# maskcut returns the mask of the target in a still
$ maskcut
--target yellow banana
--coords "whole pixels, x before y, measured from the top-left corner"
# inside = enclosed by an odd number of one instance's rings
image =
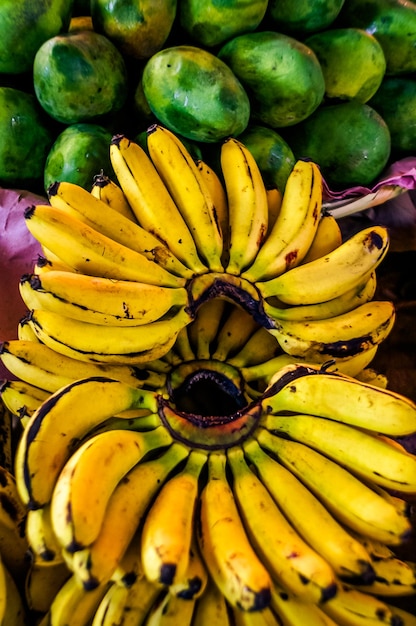
[[[255,553],[245,530],[230,486],[226,477],[226,457],[224,453],[212,452],[209,457],[209,468],[208,481],[201,493],[200,502],[201,504],[198,537],[202,555],[212,578],[230,604],[243,610],[259,611],[269,605],[271,594],[271,578],[266,568]]]
[[[77,448],[65,464],[58,477],[54,487],[51,502],[51,518],[54,531],[63,548],[71,553],[91,545],[98,537],[102,526],[106,507],[113,491],[120,480],[149,452],[166,447],[173,441],[165,428],[161,426],[151,431],[142,433],[130,430],[110,430],[94,435]]]
[[[158,124],[154,124],[147,129],[147,148],[151,159],[189,229],[194,241],[199,255],[211,271],[222,271],[221,257],[223,249],[223,242],[216,207],[212,196],[193,158],[181,140],[171,131]]]
[[[86,592],[73,575],[64,583],[54,598],[48,612],[45,617],[45,625],[56,626],[85,626],[90,623],[109,586],[107,585]]]
[[[343,239],[341,230],[337,220],[333,216],[328,213],[323,213],[320,218],[315,236],[308,251],[302,261],[302,265],[309,262],[322,257],[333,251],[342,244]]]
[[[180,330],[192,320],[185,308],[180,308],[179,311],[164,319],[137,326],[105,326],[73,319],[53,312],[40,309],[33,310],[30,315],[29,323],[41,342],[60,353],[82,361],[134,365],[141,364],[151,360],[160,358],[171,348]]]
[[[358,590],[346,587],[341,587],[337,595],[322,606],[322,610],[334,620],[335,622],[344,626],[362,626],[370,624],[400,625],[401,621],[395,613],[395,609],[390,607],[383,601],[369,594],[364,593]]]
[[[276,187],[268,188],[267,187],[266,191],[268,206],[268,225],[267,236],[269,235],[276,221],[281,209],[282,204],[283,196],[282,192]]]
[[[358,428],[345,424],[313,415],[295,413],[290,415],[264,415],[260,423],[265,428],[274,434],[301,442],[319,451],[352,471],[364,479],[377,484],[385,488],[403,493],[416,494],[416,456],[376,435]]]
[[[127,247],[102,234],[76,218],[54,207],[46,205],[38,205],[25,211],[25,219],[28,229],[37,240],[48,248],[74,270],[89,274],[117,279],[121,279],[173,287],[183,286],[185,279],[174,275],[142,254]]]
[[[31,418],[20,439],[16,453],[16,481],[20,496],[25,504],[32,508],[40,507],[49,502],[58,475],[80,439],[107,418],[133,408],[146,408],[152,413],[157,413],[157,400],[153,392],[135,388],[116,380],[102,377],[94,377],[75,381],[57,391],[44,402]],[[57,428],[58,423],[65,423],[65,429]]]
[[[329,616],[324,613],[321,607],[313,603],[303,601],[297,597],[289,594],[275,583],[272,592],[272,596],[271,605],[276,614],[279,618],[284,626],[300,626],[304,624],[306,626],[338,626],[338,622],[333,621]]]
[[[195,600],[185,600],[167,592],[152,608],[148,616],[145,621],[143,626],[179,626],[191,626],[195,604]]]
[[[249,439],[244,445],[244,451],[249,461],[255,466],[257,474],[285,516],[307,543],[327,561],[341,578],[368,583],[374,578],[371,557],[362,542],[357,539],[345,529],[311,491],[286,467],[268,455],[254,439]]]
[[[229,259],[226,271],[231,274],[238,275],[253,262],[266,235],[267,229],[268,208],[266,191],[260,170],[253,156],[246,146],[234,138],[229,138],[222,144],[220,157],[227,198],[229,217]]]
[[[197,311],[194,321],[188,328],[190,341],[196,356],[199,360],[206,359],[210,361],[214,347],[214,342],[218,332],[221,322],[222,316],[225,310],[226,304],[225,300],[218,298],[214,298],[206,301]]]
[[[188,568],[192,537],[194,532],[195,512],[199,488],[199,475],[207,460],[206,453],[193,450],[188,457],[186,465],[182,471],[168,480],[162,487],[145,518],[143,526],[141,551],[144,572],[147,578],[152,582],[170,586],[184,579]]]
[[[186,306],[188,298],[185,288],[171,288],[130,281],[116,280],[77,273],[50,271],[43,275],[32,274],[23,276],[20,282],[20,294],[28,309],[41,309],[82,321],[101,325],[118,326],[135,326],[156,321],[178,307]]]
[[[64,561],[57,562],[55,561],[49,562],[35,557],[32,561],[25,581],[25,599],[30,610],[36,614],[46,614],[48,611],[56,595],[65,582],[69,579],[71,573]]]
[[[251,335],[259,328],[259,324],[255,321],[251,314],[241,307],[237,305],[229,308],[228,314],[221,326],[216,336],[216,346],[212,354],[214,360],[226,361],[245,346]]]
[[[304,444],[284,439],[273,435],[263,428],[256,432],[256,437],[261,446],[273,454],[278,456],[280,462],[299,478],[323,503],[334,516],[342,523],[366,536],[377,539],[391,545],[401,543],[410,533],[411,524],[406,513],[401,511],[353,474],[335,462]]]
[[[244,458],[244,454],[241,448],[236,447],[228,449],[228,456],[233,476],[233,491],[243,522],[256,553],[265,565],[271,575],[283,588],[301,598],[318,603],[325,602],[336,593],[337,583],[334,571],[328,562],[305,542],[281,511],[262,481],[251,471]]]
[[[294,364],[282,369],[270,380],[270,388],[262,404],[264,412],[275,414],[284,411],[316,415],[394,437],[407,435],[416,432],[416,405],[411,399],[392,391],[361,382],[340,373],[322,370],[317,366]],[[347,404],[344,398],[348,398]]]
[[[45,400],[49,397],[49,393],[43,389],[34,386],[24,381],[16,380],[4,380],[0,386],[0,396],[7,409],[14,415],[20,418],[24,425],[27,421]]]
[[[267,607],[261,611],[252,612],[242,611],[238,609],[233,609],[232,613],[235,626],[278,626],[281,624],[280,619],[274,613],[270,607]]]
[[[189,556],[188,567],[182,580],[179,580],[169,587],[169,592],[176,595],[181,598],[187,600],[196,600],[204,595],[209,579],[207,570],[197,545],[195,533],[192,535],[191,546]]]
[[[283,274],[265,282],[259,282],[257,286],[264,298],[275,296],[285,303],[295,305],[319,303],[335,298],[360,283],[375,270],[384,258],[389,248],[389,235],[386,227],[379,225],[374,225],[357,232],[331,252],[310,262],[291,269]]]
[[[36,343],[40,343],[38,339],[28,323],[28,315],[19,321],[17,329],[17,335],[19,340],[27,341],[31,341]]]
[[[198,273],[204,273],[207,269],[200,259],[191,233],[151,160],[143,149],[136,143],[121,135],[115,135],[110,146],[110,158],[119,183],[140,225],[160,240],[185,266]]]
[[[416,563],[402,560],[394,556],[389,557],[391,558],[376,560],[373,564],[376,576],[374,581],[369,585],[361,586],[353,585],[365,593],[387,597],[392,597],[413,596],[416,592]]]
[[[134,222],[137,222],[133,212],[122,189],[110,178],[101,172],[100,174],[94,177],[93,184],[91,190],[91,194],[102,201],[120,214]]]
[[[261,325],[246,341],[239,351],[235,354],[227,357],[227,362],[236,367],[245,369],[258,364],[262,364],[272,359],[282,352],[280,347],[274,336]]]
[[[28,617],[21,591],[0,555],[0,623],[5,626],[20,626],[27,623]]]
[[[312,242],[316,232],[321,214],[322,192],[322,179],[318,166],[310,161],[298,161],[289,175],[285,189],[280,210],[274,225],[260,249],[252,265],[241,275],[252,282],[261,281],[258,286],[263,291],[271,281],[267,280],[280,275],[301,262],[306,254]]]
[[[27,514],[26,531],[27,538],[31,549],[34,554],[36,559],[51,563],[60,563],[64,562],[64,558],[62,554],[62,547],[57,538],[52,525],[51,516],[50,503],[40,508],[36,509],[30,509]]]
[[[16,582],[20,584],[22,583],[28,568],[28,550],[29,546],[25,530],[27,512],[19,496],[14,475],[4,467],[0,467],[0,553],[3,564]]]
[[[223,243],[222,258],[224,268],[228,262],[229,240],[229,217],[228,204],[226,192],[222,182],[219,176],[215,170],[203,160],[200,159],[196,161],[196,165],[212,199],[216,210],[217,219],[222,237]]]
[[[65,181],[60,181],[50,186],[48,190],[48,197],[52,206],[68,215],[80,220],[91,228],[112,240],[132,250],[144,255],[148,260],[153,261],[171,273],[188,278],[192,277],[192,272],[179,261],[166,246],[162,245],[160,240],[138,224],[125,217],[77,184]]]
[[[75,575],[87,588],[91,588],[110,579],[120,564],[123,556],[143,520],[150,503],[175,467],[186,458],[189,450],[178,443],[174,443],[163,454],[154,459],[140,462],[126,474],[125,478],[120,481],[114,490],[108,502],[99,535],[92,544],[85,549],[74,553],[72,563]]]
[[[276,338],[283,351],[289,354],[307,360],[321,362],[325,360],[349,357],[375,346],[384,341],[391,331],[395,321],[395,306],[389,301],[371,301],[360,305],[350,311],[330,318],[307,321],[275,320],[275,328],[269,330]]]
[[[113,584],[107,590],[98,607],[91,622],[90,621],[91,626],[115,626],[121,623],[125,605],[129,594],[128,588],[120,585]]]
[[[208,580],[207,586],[202,596],[198,598],[196,604],[192,622],[192,626],[231,626],[226,602],[222,593],[214,583],[210,577]]]
[[[386,604],[391,611],[393,612],[397,619],[397,622],[402,624],[402,626],[416,626],[416,615],[405,610],[396,606],[390,605],[387,601]],[[401,620],[401,622],[398,621]]]

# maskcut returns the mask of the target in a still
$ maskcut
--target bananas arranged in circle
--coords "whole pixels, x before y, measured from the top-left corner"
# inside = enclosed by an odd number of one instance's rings
[[[20,293],[30,312],[19,325],[19,338],[1,344],[0,359],[13,376],[0,389],[4,409],[22,428],[10,468],[2,488],[16,504],[18,524],[12,521],[0,499],[0,561],[17,581],[14,599],[4,603],[4,611],[33,611],[38,626],[360,626],[366,624],[413,625],[416,617],[399,606],[398,599],[416,596],[416,563],[397,554],[413,537],[412,504],[416,495],[416,457],[405,444],[416,432],[416,404],[386,387],[371,369],[373,357],[396,321],[393,304],[375,299],[377,269],[389,247],[388,231],[380,225],[364,229],[344,241],[335,219],[321,212],[322,180],[316,164],[302,160],[295,165],[283,195],[266,189],[253,157],[242,143],[231,137],[221,147],[221,176],[202,161],[196,162],[175,134],[158,125],[148,128],[147,151],[121,135],[114,136],[110,152],[118,183],[97,175],[91,193],[69,183],[55,183],[49,190],[49,203],[26,210],[27,226],[43,247],[43,255],[20,283]],[[0,584],[6,590],[7,576],[0,566]],[[19,542],[6,546],[24,528]]]

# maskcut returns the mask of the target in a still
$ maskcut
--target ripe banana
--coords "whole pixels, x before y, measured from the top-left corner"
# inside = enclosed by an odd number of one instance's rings
[[[319,221],[315,235],[310,247],[302,261],[302,264],[308,263],[316,259],[324,256],[336,249],[342,244],[343,239],[341,230],[337,220],[333,216],[328,213],[322,213]]]
[[[46,614],[48,611],[56,595],[65,582],[68,580],[71,574],[64,561],[56,562],[48,562],[35,557],[32,561],[25,581],[25,599],[30,610],[35,614]]]
[[[375,597],[357,590],[345,586],[340,588],[336,596],[322,606],[322,610],[333,619],[336,623],[348,626],[362,626],[370,624],[383,624],[391,626],[395,625],[399,626],[403,623],[396,613],[394,608],[390,608],[386,603]]]
[[[196,540],[195,534],[192,535],[191,547],[189,557],[188,567],[183,579],[178,581],[169,587],[169,592],[185,600],[196,600],[204,595],[209,579],[208,572],[199,550]]]
[[[266,288],[271,279],[287,271],[302,261],[314,239],[321,215],[322,191],[322,179],[318,166],[312,162],[306,161],[297,161],[288,178],[283,197],[281,207],[273,228],[260,248],[252,265],[241,275],[252,282],[262,281],[257,285],[261,290],[265,289],[267,294],[271,292]]]
[[[226,477],[226,455],[220,452],[211,452],[208,462],[209,468],[208,481],[201,493],[198,537],[202,555],[212,578],[230,604],[243,610],[252,611],[259,611],[269,605],[272,585],[270,575],[251,545],[245,530],[230,486]]]
[[[162,487],[145,518],[143,526],[141,551],[144,572],[147,578],[152,582],[169,586],[183,580],[188,569],[192,538],[194,528],[195,512],[199,489],[199,475],[207,460],[206,453],[193,450],[190,454],[183,470],[168,480]],[[176,515],[171,515],[174,510]]]
[[[69,577],[55,596],[48,612],[42,621],[41,626],[48,624],[51,626],[62,626],[66,625],[77,626],[85,626],[90,623],[94,615],[108,588],[108,584],[90,591],[85,591],[73,575]]]
[[[384,258],[389,248],[389,235],[386,227],[379,225],[375,225],[361,230],[354,234],[331,252],[310,262],[291,269],[283,274],[264,282],[255,283],[265,299],[273,295],[283,302],[294,305],[313,304],[333,299],[360,283],[376,269]]]
[[[225,300],[216,298],[206,301],[198,310],[194,320],[191,325],[187,327],[191,344],[194,348],[194,351],[197,359],[201,360],[203,359],[210,360],[213,349],[213,343],[217,335],[223,314],[225,310],[226,304]]]
[[[251,314],[241,307],[237,305],[230,308],[227,315],[216,336],[216,346],[212,353],[212,359],[222,361],[226,361],[245,346],[250,337],[259,327],[258,323],[254,319]]]
[[[263,428],[256,432],[256,437],[260,445],[278,458],[280,462],[299,478],[323,503],[338,520],[350,528],[364,535],[384,542],[390,545],[398,545],[411,533],[411,523],[406,514],[350,472],[324,455],[301,443],[287,440],[273,435]]]
[[[122,245],[145,256],[148,260],[153,261],[172,273],[185,278],[192,278],[192,272],[177,259],[166,246],[161,244],[160,240],[138,224],[125,217],[115,210],[92,195],[84,188],[71,182],[63,181],[54,183],[48,188],[48,197],[51,205],[57,209],[79,220],[101,234]]]
[[[42,309],[81,321],[110,326],[135,326],[155,321],[172,311],[187,305],[188,297],[185,288],[169,288],[156,285],[98,277],[78,273],[51,271],[43,275],[24,275],[20,282],[20,294],[28,309]]]
[[[354,586],[363,592],[385,597],[390,597],[413,596],[416,592],[416,564],[413,562],[404,561],[391,555],[389,559],[382,559],[374,561],[373,566],[376,574],[376,578],[370,585],[362,586]]]
[[[276,616],[270,607],[267,607],[261,611],[253,612],[242,611],[238,609],[233,609],[232,614],[234,626],[279,626],[280,622],[280,618]]]
[[[104,174],[100,173],[94,177],[91,193],[94,197],[99,199],[120,214],[134,222],[138,223],[124,193],[120,187],[110,178]]]
[[[37,509],[32,509],[27,512],[26,530],[26,534],[30,547],[36,559],[51,563],[60,563],[64,562],[64,558],[62,554],[62,547],[57,538],[52,525],[51,517],[50,504]]]
[[[143,626],[179,626],[191,626],[195,604],[195,600],[185,600],[167,592],[164,596],[155,603],[144,622]]]
[[[307,322],[287,320],[275,320],[275,328],[269,330],[276,338],[283,351],[293,356],[314,362],[320,362],[334,358],[343,358],[357,354],[384,341],[391,331],[395,321],[395,307],[390,301],[372,301],[363,304],[348,312],[326,319],[312,320]]]
[[[164,319],[136,326],[106,326],[99,324],[85,322],[40,309],[33,310],[28,318],[28,322],[42,343],[62,354],[83,361],[102,363],[139,365],[160,357],[167,353],[174,343],[179,331],[192,320],[185,308],[180,308],[177,312]]]
[[[386,438],[382,438],[374,434],[352,426],[313,415],[300,414],[289,415],[264,415],[260,422],[262,426],[274,434],[303,443],[324,454],[360,476],[364,479],[388,489],[410,494],[416,494],[416,456]]]
[[[0,555],[0,623],[5,626],[20,626],[27,623],[28,617],[26,613],[26,609],[21,592],[13,577],[9,571]]]
[[[24,381],[16,380],[4,380],[0,385],[0,396],[5,406],[11,413],[19,418],[24,426],[27,421],[45,400],[49,397],[49,393],[43,389],[34,386]]]
[[[25,530],[27,512],[19,496],[14,475],[4,467],[0,467],[0,553],[3,564],[14,580],[21,585],[26,574],[28,567],[28,550],[29,546]]]
[[[58,475],[80,439],[107,418],[133,408],[147,409],[152,413],[157,413],[157,400],[153,392],[135,388],[119,381],[103,377],[93,377],[75,381],[57,391],[44,402],[30,420],[23,432],[16,453],[16,482],[21,499],[30,508],[38,508],[49,502]],[[65,425],[65,429],[55,427],[60,423]]]
[[[228,458],[233,476],[233,492],[239,511],[253,547],[271,575],[283,588],[302,599],[318,603],[325,602],[336,593],[337,583],[334,571],[328,562],[307,544],[287,520],[262,482],[248,466],[241,448],[236,447],[228,449]]]
[[[231,626],[229,619],[229,615],[226,602],[223,595],[210,577],[209,577],[206,589],[200,598],[198,598],[195,608],[192,622],[192,626]]]
[[[273,609],[282,621],[285,626],[300,626],[304,624],[308,626],[339,626],[337,622],[333,621],[329,616],[325,614],[320,606],[309,602],[305,602],[295,596],[289,594],[276,584],[272,589],[272,596],[271,605]]]
[[[275,357],[281,353],[281,349],[275,337],[267,330],[261,326],[255,330],[236,354],[227,357],[227,362],[235,367],[244,369],[264,363]]]
[[[295,364],[280,369],[270,381],[270,387],[262,402],[263,412],[275,414],[284,411],[316,415],[394,437],[407,435],[416,432],[416,405],[408,398],[392,391],[361,382],[343,374],[322,369],[318,366]]]
[[[255,439],[249,439],[244,445],[244,451],[249,461],[255,466],[258,476],[273,498],[284,515],[306,542],[330,564],[338,576],[345,580],[361,581],[367,585],[374,577],[371,558],[363,543],[350,534],[333,516],[319,500],[293,473],[263,450]]]
[[[226,192],[222,182],[218,174],[212,167],[202,160],[198,158],[196,165],[212,199],[216,210],[217,220],[220,230],[223,242],[221,259],[224,268],[228,263],[229,241],[229,217],[228,204]]]
[[[214,200],[193,158],[185,146],[174,133],[158,124],[154,124],[147,129],[147,148],[151,159],[189,229],[195,243],[199,255],[211,271],[223,271],[221,260],[223,245],[220,227]]]
[[[112,584],[106,592],[99,605],[90,624],[93,626],[115,626],[122,623],[122,618],[126,602],[130,591],[124,586]]]
[[[268,208],[266,191],[260,170],[252,154],[241,142],[234,138],[229,138],[222,144],[220,156],[222,172],[226,190],[229,216],[229,259],[226,272],[230,274],[238,275],[253,262],[266,235],[267,229]]]
[[[282,192],[276,187],[272,187],[270,188],[266,188],[267,201],[268,205],[268,225],[267,236],[269,235],[276,221],[281,209],[282,204],[283,196]]]
[[[143,149],[136,143],[121,135],[115,135],[110,146],[110,158],[119,183],[134,213],[139,224],[158,239],[187,267],[196,273],[204,273],[207,269],[200,259],[191,233],[151,160]]]
[[[72,563],[74,573],[87,589],[110,580],[120,563],[124,554],[143,520],[150,503],[175,467],[189,455],[189,450],[178,443],[174,443],[161,455],[154,459],[140,462],[126,474],[125,478],[118,483],[109,499],[99,535],[91,545],[84,549],[74,553]]]

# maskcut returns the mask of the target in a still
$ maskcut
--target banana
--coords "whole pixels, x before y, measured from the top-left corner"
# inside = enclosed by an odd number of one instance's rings
[[[275,320],[275,328],[269,330],[276,338],[283,351],[293,356],[308,360],[321,362],[325,359],[350,357],[384,341],[391,331],[395,321],[395,306],[389,301],[372,301],[359,305],[355,309],[328,319],[313,320],[309,321]]]
[[[18,427],[18,421],[12,412],[7,408],[3,402],[0,402],[0,422],[1,426],[0,431],[0,467],[4,470],[13,473],[14,465],[14,455],[16,440],[16,434],[20,437],[20,430]],[[1,358],[1,343],[0,345],[0,360]],[[6,369],[8,369],[6,364]]]
[[[314,239],[321,215],[322,191],[322,179],[318,166],[310,161],[298,161],[289,175],[285,189],[280,210],[273,227],[260,249],[252,265],[241,275],[252,282],[258,283],[258,288],[270,295],[268,287],[270,280],[285,272],[302,261]]]
[[[207,269],[200,259],[191,233],[151,160],[146,153],[140,146],[123,135],[115,135],[110,146],[110,158],[119,183],[134,213],[139,224],[158,239],[187,267],[197,273],[205,273]]]
[[[216,171],[208,164],[198,158],[196,165],[212,199],[215,207],[217,218],[223,242],[221,260],[225,268],[228,262],[229,240],[229,217],[228,204],[226,192],[222,182]]]
[[[248,459],[254,466],[258,476],[273,498],[284,515],[306,542],[328,562],[340,578],[357,582],[361,581],[366,584],[372,581],[374,574],[371,557],[362,542],[357,539],[342,526],[312,492],[290,471],[283,465],[268,455],[259,445],[255,439],[249,439],[244,445],[244,451]]]
[[[310,262],[291,269],[285,273],[270,280],[255,283],[264,298],[274,296],[283,302],[294,305],[313,304],[333,299],[356,285],[377,268],[387,253],[389,246],[389,236],[387,228],[381,225],[375,225],[361,230],[351,236],[331,252]]]
[[[410,399],[396,392],[358,381],[353,378],[338,372],[331,372],[312,365],[293,364],[280,369],[270,381],[270,387],[262,403],[263,412],[274,414],[284,411],[316,415],[393,437],[409,435],[416,431],[416,404]]]
[[[276,187],[272,187],[270,188],[266,188],[267,201],[268,205],[268,225],[267,236],[269,235],[276,221],[281,209],[282,204],[283,196],[282,192]]]
[[[191,318],[185,308],[180,308],[177,312],[166,318],[137,326],[104,326],[100,324],[85,322],[40,309],[32,310],[28,322],[41,342],[60,353],[82,361],[103,363],[139,365],[151,360],[160,358],[172,347],[180,330],[190,322]]]
[[[90,591],[85,591],[74,576],[70,576],[65,582],[55,596],[48,612],[45,617],[45,622],[41,621],[41,626],[47,625],[51,626],[86,626],[90,624],[93,617],[108,588],[108,584]]]
[[[246,146],[235,138],[230,137],[221,144],[220,159],[227,197],[229,217],[229,259],[226,272],[230,274],[239,275],[253,262],[266,235],[267,230],[268,208],[266,191],[260,170],[253,156]]]
[[[190,340],[188,330],[189,326],[185,326],[178,334],[176,340],[170,352],[166,357],[172,365],[178,365],[185,361],[191,361],[196,358]]]
[[[172,273],[185,278],[192,278],[192,272],[179,261],[166,246],[162,245],[160,240],[138,224],[125,217],[105,203],[95,197],[82,187],[67,181],[52,183],[48,190],[48,197],[51,205],[57,209],[77,219],[112,240],[132,250],[142,254],[149,260],[156,263]]]
[[[223,595],[210,577],[208,580],[207,586],[202,596],[198,598],[196,604],[192,622],[192,626],[231,626],[227,605]]]
[[[120,187],[120,186],[102,172],[94,177],[91,193],[94,197],[99,199],[123,216],[132,221],[138,223],[124,193]]]
[[[115,585],[110,586],[98,606],[91,623],[91,626],[115,626],[121,623],[125,605],[129,594],[129,591],[125,586]]]
[[[192,538],[194,529],[195,512],[199,489],[199,475],[207,460],[206,453],[193,450],[190,454],[183,470],[168,480],[162,487],[145,518],[143,526],[141,551],[143,567],[146,577],[152,582],[170,586],[184,579],[188,569]]]
[[[400,510],[350,472],[324,455],[301,443],[287,440],[273,435],[263,428],[256,432],[256,438],[261,446],[278,458],[280,462],[304,483],[342,524],[364,535],[384,542],[390,545],[398,545],[409,536],[411,529],[411,524],[406,513]]]
[[[51,561],[53,562],[44,561],[35,557],[30,566],[25,582],[25,599],[30,610],[35,613],[43,614],[47,613],[56,595],[65,582],[69,579],[71,573],[64,561],[59,562]]]
[[[16,583],[0,555],[0,623],[5,626],[20,626],[27,623],[28,617],[22,595]]]
[[[188,328],[189,338],[197,359],[201,360],[205,359],[210,360],[212,355],[213,347],[213,343],[217,335],[221,320],[225,310],[226,304],[225,300],[218,298],[214,298],[206,301],[197,311],[194,321]]]
[[[188,297],[185,288],[170,288],[130,281],[120,281],[77,273],[50,271],[43,275],[32,274],[23,276],[19,284],[20,294],[28,309],[41,309],[86,322],[109,326],[135,326],[156,321],[171,311],[187,305]]]
[[[258,323],[254,320],[253,316],[240,306],[236,305],[231,307],[226,318],[220,328],[216,336],[216,346],[212,354],[212,359],[216,360],[225,361],[231,356],[242,349],[251,336],[259,327]]]
[[[413,596],[416,592],[416,563],[404,561],[396,557],[392,556],[387,559],[382,559],[374,561],[373,566],[376,574],[376,578],[370,585],[362,586],[353,585],[365,593],[387,597]]]
[[[176,595],[181,598],[187,600],[195,600],[204,595],[209,579],[207,570],[201,555],[197,544],[195,535],[193,533],[189,557],[188,567],[183,579],[178,581],[169,587],[169,592]]]
[[[172,131],[158,124],[154,124],[147,129],[147,148],[151,159],[189,229],[194,241],[199,255],[211,271],[223,271],[221,260],[223,244],[219,221],[214,200],[193,158],[183,143]]]
[[[235,367],[245,369],[262,364],[274,358],[281,353],[281,349],[275,337],[267,330],[261,326],[255,330],[236,354],[227,357],[227,362]]]
[[[386,604],[391,611],[394,612],[396,619],[396,623],[400,624],[400,626],[416,626],[416,615],[396,606],[391,605],[386,602]]]
[[[136,531],[141,524],[150,503],[175,467],[188,456],[189,450],[178,443],[174,443],[161,455],[154,459],[140,462],[128,472],[115,488],[108,502],[99,535],[91,545],[84,549],[74,553],[72,563],[74,573],[87,589],[110,580],[116,570]]]
[[[357,590],[345,586],[340,588],[336,596],[322,606],[322,610],[341,626],[362,626],[370,624],[385,624],[391,626],[401,626],[402,622],[399,616],[395,613],[395,609],[390,607],[383,601],[375,597]]]
[[[144,626],[179,626],[191,626],[195,604],[195,600],[185,600],[167,592],[152,608],[144,623]]]
[[[125,383],[104,377],[92,377],[75,381],[57,391],[43,403],[31,418],[20,439],[16,454],[16,482],[21,499],[30,508],[38,508],[49,502],[58,475],[80,439],[107,418],[133,408],[147,409],[152,413],[157,413],[157,400],[153,392],[131,387]],[[65,425],[65,429],[57,428],[60,423]]]
[[[32,416],[42,403],[49,397],[49,393],[43,389],[34,386],[24,381],[10,379],[3,381],[0,385],[0,396],[7,409],[14,415],[18,417],[25,425],[27,418]]]
[[[302,265],[309,262],[322,257],[328,254],[340,246],[343,240],[342,232],[337,220],[333,216],[328,213],[322,213],[318,225],[314,238],[308,251],[302,261]]]
[[[25,530],[27,512],[19,496],[14,476],[11,472],[0,466],[0,554],[4,565],[13,578],[17,583],[21,583],[24,578],[27,571],[29,562],[28,555],[29,546]]]
[[[270,607],[267,607],[261,611],[253,612],[242,611],[238,609],[234,609],[232,613],[235,625],[236,626],[278,626],[281,624],[280,619],[274,613]]]
[[[159,389],[165,385],[166,374],[135,366],[123,365],[116,365],[84,362],[61,354],[39,342],[16,339],[4,342],[0,347],[0,358],[2,362],[14,376],[23,381],[48,392],[53,393],[62,387],[79,379],[95,376],[104,376],[124,382],[133,387]]]
[[[210,574],[228,602],[234,607],[249,611],[260,611],[269,605],[271,596],[271,576],[251,546],[245,530],[230,486],[226,477],[226,455],[220,452],[211,452],[208,462],[208,481],[201,492],[198,536],[201,552]]]
[[[289,594],[275,583],[272,592],[271,606],[274,611],[281,621],[277,622],[285,625],[283,626],[337,626],[338,623],[334,621],[327,615],[323,611],[320,606],[309,602],[305,602],[295,596]]]
[[[365,277],[362,283],[360,283],[344,293],[333,299],[315,304],[307,304],[295,306],[288,306],[278,307],[274,306],[267,301],[264,301],[264,310],[268,317],[274,320],[307,321],[326,319],[351,311],[357,307],[372,300],[375,294],[377,283],[375,271],[369,277]]]
[[[265,565],[271,575],[284,589],[302,599],[317,603],[325,602],[336,593],[337,585],[335,573],[327,561],[306,543],[286,518],[262,482],[248,466],[241,448],[236,447],[228,449],[228,458],[233,476],[232,488],[243,522],[256,553]]]
[[[34,266],[34,273],[43,274],[49,271],[54,270],[72,272],[76,272],[76,270],[69,265],[65,263],[49,250],[44,246],[42,244],[42,254],[38,256],[37,260]]]
[[[63,548],[71,553],[91,545],[98,537],[104,520],[106,507],[113,491],[120,480],[149,452],[166,447],[173,441],[165,428],[161,426],[151,431],[142,433],[130,430],[110,430],[93,436],[79,446],[65,464],[58,477],[54,487],[51,502],[51,518],[54,531]]]
[[[402,448],[392,444],[388,439],[379,437],[373,433],[367,432],[352,426],[313,415],[303,414],[294,414],[290,415],[264,415],[259,424],[276,435],[300,442],[309,446],[339,463],[364,479],[388,489],[410,494],[416,494],[416,456]]]
[[[174,275],[142,254],[130,249],[95,230],[75,217],[48,205],[37,205],[26,210],[24,216],[29,231],[41,244],[46,246],[72,269],[83,273],[116,279],[121,279],[173,287],[184,286],[185,279]]]
[[[64,562],[64,558],[62,554],[62,547],[57,538],[52,525],[50,504],[37,509],[32,509],[27,512],[26,533],[30,548],[35,556],[35,560],[40,560],[50,563],[60,563]]]

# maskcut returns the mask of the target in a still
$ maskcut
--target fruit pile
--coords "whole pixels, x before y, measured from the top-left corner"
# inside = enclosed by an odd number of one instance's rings
[[[239,139],[229,138],[221,143],[221,178],[202,160],[196,162],[180,137],[158,123],[146,131],[146,149],[120,133],[112,137],[110,155],[117,182],[108,181],[91,192],[74,183],[58,181],[49,188],[49,202],[26,209],[26,224],[43,249],[31,273],[21,277],[21,296],[30,311],[19,325],[19,338],[2,343],[0,358],[12,375],[1,387],[4,426],[0,514],[0,622],[8,626],[128,626],[308,626],[415,625],[416,617],[403,603],[416,597],[416,563],[411,554],[416,488],[416,457],[407,445],[416,435],[416,406],[411,400],[386,388],[386,381],[370,367],[378,347],[393,328],[395,312],[392,303],[375,299],[376,272],[390,245],[385,226],[366,227],[344,241],[336,220],[322,211],[322,175],[314,161],[296,161],[282,196],[268,191],[252,153]]]
[[[319,165],[330,187],[337,190],[358,186],[371,187],[392,161],[416,154],[416,84],[415,80],[416,4],[399,0],[321,0],[313,3],[276,0],[237,1],[220,4],[209,0],[168,0],[132,2],[57,0],[37,3],[36,12],[30,0],[4,0],[0,9],[0,185],[44,192],[52,182],[66,180],[90,189],[94,177],[101,169],[115,181],[107,149],[112,135],[118,131],[139,142],[150,123],[160,123],[186,140],[194,153],[217,168],[221,142],[228,136],[239,137],[253,152],[268,186],[283,190],[290,171],[298,159],[309,157]]]

